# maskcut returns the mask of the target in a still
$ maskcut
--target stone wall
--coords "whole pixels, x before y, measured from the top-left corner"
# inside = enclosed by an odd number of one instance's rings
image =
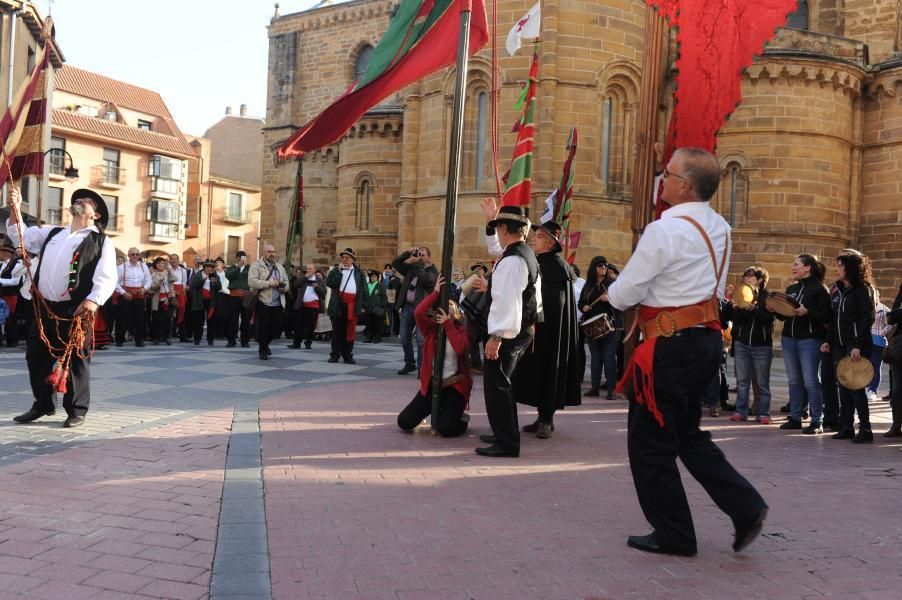
[[[896,0],[844,0],[844,36],[861,41],[868,44],[870,63],[875,64],[889,60],[898,48],[897,42],[900,26],[900,3]]]

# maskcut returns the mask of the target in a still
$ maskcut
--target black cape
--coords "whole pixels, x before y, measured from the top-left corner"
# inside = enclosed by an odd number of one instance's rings
[[[561,257],[559,253],[550,252],[537,256],[541,275],[541,288],[544,319],[536,324],[534,342],[518,363],[514,376],[513,386],[516,400],[522,404],[539,407],[541,403],[552,403],[555,409],[581,404],[581,383],[583,374],[579,372],[579,337],[573,286],[576,276],[572,269]]]

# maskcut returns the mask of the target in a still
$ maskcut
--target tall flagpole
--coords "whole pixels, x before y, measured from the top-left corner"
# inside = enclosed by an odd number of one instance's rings
[[[461,142],[463,130],[463,116],[465,104],[465,89],[468,66],[468,47],[472,6],[470,0],[461,0],[461,5],[453,114],[445,210],[445,222],[442,251],[442,264],[441,273],[445,280],[440,296],[440,306],[447,312],[455,235],[457,202],[460,172]],[[441,397],[442,369],[445,352],[445,338],[444,329],[440,327],[438,331],[432,376],[432,399],[431,426],[433,434],[437,433],[438,416]]]

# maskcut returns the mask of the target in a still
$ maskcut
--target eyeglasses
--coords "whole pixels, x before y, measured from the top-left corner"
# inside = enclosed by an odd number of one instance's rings
[[[138,253],[130,253],[127,255],[132,256],[140,256],[140,254]]]
[[[663,171],[663,177],[666,178],[672,176],[676,177],[685,181],[689,181],[687,177],[677,174],[671,172],[665,167]]]

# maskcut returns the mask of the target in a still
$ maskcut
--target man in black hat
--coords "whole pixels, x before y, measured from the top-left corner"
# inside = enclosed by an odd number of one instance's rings
[[[6,229],[14,244],[19,244],[19,226],[23,229],[25,251],[38,255],[40,261],[35,277],[36,288],[45,301],[35,319],[41,323],[45,335],[53,347],[60,348],[68,344],[70,321],[51,318],[48,309],[54,316],[70,319],[75,316],[92,315],[110,297],[116,286],[116,262],[114,245],[103,233],[110,217],[107,207],[100,195],[88,189],[77,189],[71,197],[70,213],[72,217],[70,225],[65,227],[25,227],[20,215],[21,195],[17,188],[11,187],[9,202],[11,210]],[[31,329],[27,344],[26,359],[35,402],[29,411],[14,418],[17,423],[27,423],[55,412],[53,401],[54,386],[46,380],[57,361],[41,338],[35,322]],[[75,427],[83,424],[90,402],[90,359],[80,357],[76,351],[72,356],[63,402],[67,417],[63,427]]]
[[[333,325],[331,344],[331,354],[328,362],[336,363],[341,356],[346,364],[355,364],[353,357],[353,348],[356,335],[356,326],[363,309],[363,303],[366,285],[366,280],[362,272],[355,264],[356,256],[351,248],[345,248],[340,254],[340,264],[329,271],[326,278],[326,285],[332,290],[327,311]]]
[[[492,436],[479,436],[489,446],[476,448],[476,454],[493,457],[519,457],[520,441],[516,402],[512,385],[512,377],[519,361],[533,339],[534,327],[541,304],[541,291],[537,288],[539,269],[535,255],[525,242],[530,223],[521,207],[507,206],[497,209],[494,199],[488,197],[482,204],[488,221],[486,233],[490,248],[503,248],[501,256],[496,263],[488,284],[489,308],[487,326],[489,338],[485,348],[484,385],[488,418],[493,432]]]
[[[538,420],[523,427],[522,432],[535,433],[540,440],[550,438],[554,429],[553,417],[556,410],[581,404],[581,385],[582,373],[578,373],[579,361],[579,342],[573,284],[576,277],[569,265],[562,259],[561,226],[553,220],[532,227],[534,234],[529,243],[536,255],[541,277],[542,318],[535,325],[535,343],[527,349],[517,367],[514,378],[514,392],[518,402],[538,408]]]

